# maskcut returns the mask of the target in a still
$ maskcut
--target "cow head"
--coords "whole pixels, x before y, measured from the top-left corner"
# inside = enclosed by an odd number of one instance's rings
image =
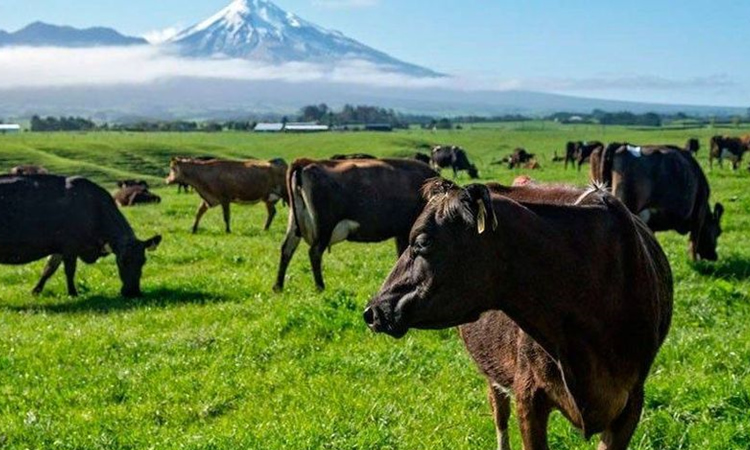
[[[471,164],[467,170],[468,174],[469,174],[470,178],[475,179],[479,178],[478,170],[474,164]]]
[[[145,241],[134,239],[120,245],[115,249],[117,266],[122,284],[121,294],[125,297],[129,298],[141,296],[140,283],[143,267],[146,261],[145,251],[154,251],[159,245],[162,239],[161,235],[157,235]]]
[[[700,148],[700,143],[698,139],[694,138],[691,138],[687,141],[685,149],[694,155],[697,154]]]
[[[184,159],[173,157],[170,162],[170,171],[165,181],[169,185],[177,183],[183,182],[182,164]]]
[[[427,205],[412,228],[409,247],[403,253],[378,293],[369,303],[364,313],[364,320],[373,331],[386,333],[395,337],[401,337],[411,328],[433,329],[451,327],[476,320],[482,312],[490,309],[488,291],[491,284],[489,270],[478,270],[480,265],[491,264],[490,252],[483,248],[488,244],[488,238],[498,226],[487,186],[476,184],[463,189],[446,180],[429,180],[423,189]]]
[[[717,252],[718,238],[722,234],[721,221],[724,211],[722,203],[716,203],[713,213],[707,208],[706,216],[699,238],[695,252],[700,259],[715,261],[719,258]]]

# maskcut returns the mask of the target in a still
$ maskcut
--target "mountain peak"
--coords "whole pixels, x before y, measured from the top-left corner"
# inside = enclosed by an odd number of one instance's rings
[[[325,29],[285,11],[269,0],[235,0],[209,18],[177,34],[167,44],[178,46],[184,55],[195,57],[231,57],[275,63],[302,62],[331,64],[343,61],[365,61],[378,66],[385,71],[402,73],[422,77],[435,77],[442,76],[428,69],[401,61],[349,38],[338,32]]]

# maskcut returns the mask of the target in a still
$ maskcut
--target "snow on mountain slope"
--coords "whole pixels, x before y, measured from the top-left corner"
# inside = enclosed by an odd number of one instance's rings
[[[339,32],[327,30],[283,10],[269,0],[236,0],[210,18],[181,32],[167,42],[179,47],[182,54],[194,57],[231,57],[275,63],[300,62],[331,64],[343,61],[359,60],[368,62],[387,72],[401,73],[419,77],[439,77],[443,75],[423,67],[401,61],[347,37]]]

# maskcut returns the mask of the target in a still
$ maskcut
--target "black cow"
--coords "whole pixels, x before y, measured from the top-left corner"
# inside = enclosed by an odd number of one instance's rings
[[[30,176],[0,176],[0,264],[22,265],[50,256],[41,278],[33,290],[33,294],[39,294],[47,281],[64,262],[68,291],[71,296],[77,295],[74,278],[78,258],[90,265],[110,252],[115,253],[120,278],[122,282],[122,295],[126,297],[141,296],[140,283],[143,266],[146,262],[145,251],[156,249],[161,241],[161,236],[156,236],[146,241],[139,240],[107,191],[85,178],[75,177],[68,178],[52,175],[34,175]]]
[[[718,159],[720,167],[723,167],[723,159],[726,158],[731,161],[733,170],[736,170],[740,165],[744,152],[750,149],[750,136],[742,138],[722,136],[713,136],[710,141],[709,165],[712,169],[714,159]]]
[[[429,155],[420,152],[416,152],[411,158],[412,159],[429,165],[431,163],[431,159]]]
[[[443,168],[451,167],[456,178],[457,172],[463,170],[467,171],[469,175],[473,180],[479,177],[476,166],[470,162],[464,149],[456,146],[437,146],[432,149],[431,158],[431,164],[433,168],[439,172]]]
[[[565,167],[567,170],[568,162],[575,163],[579,171],[581,170],[581,166],[588,160],[595,151],[602,151],[604,147],[602,143],[598,141],[582,142],[568,142],[566,146]]]

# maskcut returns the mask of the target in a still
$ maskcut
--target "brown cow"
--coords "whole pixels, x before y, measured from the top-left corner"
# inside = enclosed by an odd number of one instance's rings
[[[600,450],[625,450],[639,421],[644,399],[644,386],[649,370],[670,326],[673,295],[672,274],[666,257],[651,232],[615,198],[601,191],[527,186],[509,189],[498,185],[471,185],[464,189],[440,180],[425,187],[428,204],[412,229],[409,245],[379,292],[370,302],[363,316],[370,329],[401,338],[410,328],[439,329],[460,325],[465,345],[488,379],[500,449],[508,449],[507,427],[510,413],[509,390],[515,396],[524,448],[530,450],[547,449],[547,421],[552,410],[557,409],[588,438],[602,432]],[[581,288],[581,279],[569,276],[572,267],[584,275],[585,290]]]
[[[44,175],[49,174],[49,171],[45,168],[41,166],[35,165],[21,165],[12,168],[9,173],[16,176],[29,175]]]
[[[750,150],[750,135],[739,137],[713,136],[710,141],[709,165],[712,170],[714,159],[718,159],[720,167],[723,167],[723,159],[726,158],[731,161],[733,170],[737,170],[740,165],[744,152]]]
[[[310,245],[309,255],[317,288],[322,291],[325,287],[322,275],[322,256],[326,248],[346,240],[354,242],[378,242],[395,237],[399,255],[406,247],[411,226],[424,205],[419,189],[427,179],[437,176],[436,172],[423,163],[407,159],[371,159],[338,161],[299,159],[292,164],[287,176],[287,184],[290,195],[290,209],[287,233],[281,251],[280,265],[274,290],[278,292],[283,289],[287,267],[302,238]]]
[[[134,184],[130,185],[122,185],[118,191],[112,196],[120,207],[129,207],[139,204],[160,203],[161,199],[159,196],[150,192],[148,188],[140,184]]]
[[[196,233],[201,219],[207,210],[218,205],[222,206],[226,232],[230,234],[230,203],[255,203],[261,201],[265,203],[268,213],[268,217],[263,229],[268,230],[276,213],[275,204],[280,200],[287,200],[285,177],[287,166],[281,159],[268,162],[257,160],[239,161],[217,160],[202,161],[193,159],[173,158],[170,165],[170,173],[166,180],[167,184],[184,183],[193,187],[203,200],[197,212],[192,232]]]
[[[656,146],[640,147],[628,145],[610,145],[602,156],[601,167],[596,179],[611,186],[613,193],[635,214],[639,215],[653,231],[674,230],[681,234],[689,234],[689,251],[692,260],[704,259],[717,260],[717,241],[721,231],[720,222],[724,208],[718,202],[713,213],[709,204],[710,188],[704,173],[694,157],[688,151],[675,147],[660,147]]]

